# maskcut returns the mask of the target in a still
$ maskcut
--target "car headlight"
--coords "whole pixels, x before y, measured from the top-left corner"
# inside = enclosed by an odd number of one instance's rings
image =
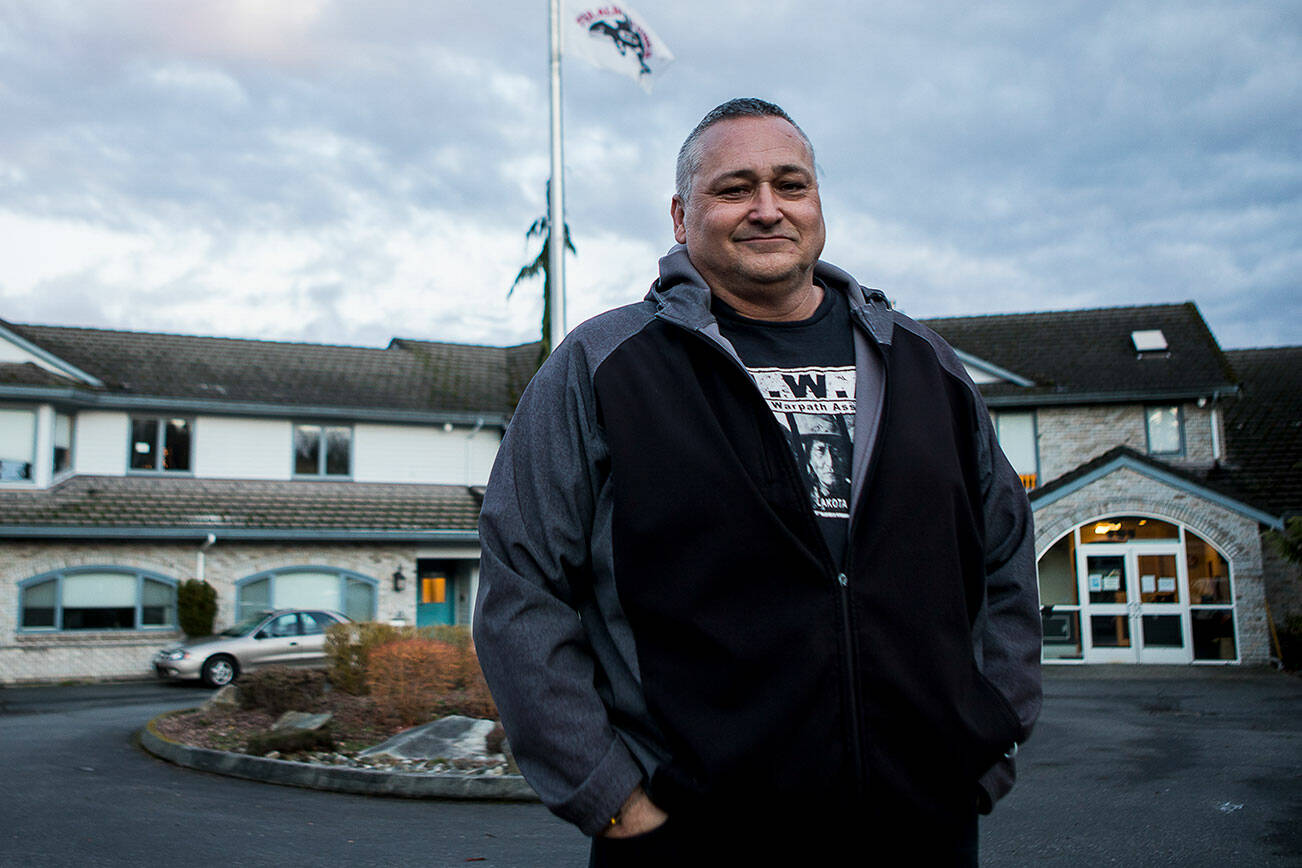
[[[186,659],[190,656],[189,652],[183,649],[162,650],[159,654],[160,659],[172,661],[177,661]]]

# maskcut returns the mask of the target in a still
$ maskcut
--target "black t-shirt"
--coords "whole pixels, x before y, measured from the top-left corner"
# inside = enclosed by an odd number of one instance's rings
[[[778,322],[745,318],[716,296],[711,303],[723,336],[732,343],[784,431],[809,493],[810,502],[835,562],[842,561],[848,530],[855,409],[855,357],[848,302],[842,293],[824,288],[823,299],[812,317],[802,321]]]

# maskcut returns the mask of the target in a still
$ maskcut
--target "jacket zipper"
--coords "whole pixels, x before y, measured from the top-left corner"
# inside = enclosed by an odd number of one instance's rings
[[[851,755],[855,772],[855,781],[862,795],[866,788],[867,770],[863,762],[862,733],[854,637],[848,583],[849,564],[856,514],[851,514],[847,529],[846,552],[843,558],[845,569],[838,569],[832,560],[808,497],[801,497],[803,509],[810,525],[817,533],[822,545],[820,551],[828,556],[819,558],[828,574],[836,585],[836,597],[841,616],[845,682],[848,705]],[[776,427],[777,423],[770,408],[755,388],[754,380],[741,362],[713,340],[693,328],[673,323],[708,345],[716,352],[727,359],[747,380],[755,397],[763,404],[763,418]],[[788,481],[800,489],[801,478],[790,448],[782,448],[779,460],[787,473]],[[866,488],[875,467],[878,449],[874,446],[864,483]],[[856,310],[852,309],[851,316],[858,326],[867,330],[866,325]],[[879,424],[877,429],[879,434],[883,427]]]
[[[853,571],[853,541],[861,510],[856,508],[850,515],[847,540],[842,572],[838,574],[847,658],[847,687],[851,705],[852,743],[857,782],[863,795],[866,788],[869,771],[862,756],[862,722],[860,718],[861,700],[857,675],[853,624],[848,583],[848,577]],[[879,353],[882,369],[883,399],[881,403],[881,417],[876,423],[877,441],[872,446],[859,497],[865,497],[874,476],[880,453],[880,438],[886,427],[888,405],[885,394],[890,379],[888,373],[889,359],[886,353]],[[870,335],[871,331],[860,309],[851,308],[851,319],[857,326]]]

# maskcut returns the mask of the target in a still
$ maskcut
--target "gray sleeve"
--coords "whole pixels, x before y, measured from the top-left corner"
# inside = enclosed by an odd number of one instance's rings
[[[982,468],[982,487],[986,542],[986,604],[974,627],[975,654],[986,677],[1003,693],[1018,716],[1021,727],[1019,743],[1028,738],[1041,708],[1041,679],[1040,674],[1041,630],[1032,513],[1022,484],[1000,448],[983,402],[979,407],[978,445]],[[1009,754],[981,778],[983,812],[988,812],[996,801],[1011,789],[1015,776],[1013,757]]]
[[[604,444],[597,427],[589,374],[582,348],[569,340],[551,356],[525,392],[500,447],[485,496],[480,522],[482,557],[474,626],[475,645],[515,757],[529,782],[552,811],[592,836],[602,830],[642,778],[641,770],[614,731],[594,685],[594,662],[575,604],[575,593],[590,573],[589,547]]]

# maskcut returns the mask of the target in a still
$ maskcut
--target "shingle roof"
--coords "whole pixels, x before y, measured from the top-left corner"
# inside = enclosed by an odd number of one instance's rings
[[[323,536],[364,532],[423,533],[434,531],[475,531],[481,498],[468,486],[314,481],[217,480],[212,479],[126,476],[75,476],[43,491],[0,491],[0,525],[8,535],[22,535],[22,529],[188,529],[215,532],[227,530],[316,531]]]
[[[1278,515],[1302,514],[1302,346],[1227,351],[1228,359],[1243,381],[1239,400],[1225,403],[1226,462],[1219,472],[1252,493],[1255,502]]]
[[[10,363],[0,363],[0,384],[7,385],[28,386],[73,387],[79,385],[78,381],[56,374],[32,363]]]
[[[515,360],[525,348],[395,340],[385,349],[21,324],[6,324],[15,334],[102,380],[106,391],[126,395],[311,407],[336,407],[428,412],[509,414],[514,406],[513,381],[518,375]]]
[[[990,399],[1022,399],[1038,403],[1060,400],[1064,402],[1109,396],[1121,400],[1168,395],[1208,394],[1232,389],[1235,376],[1193,302],[1177,304],[928,319],[924,321],[955,348],[1035,382],[1029,387],[1006,383],[982,384],[981,391]],[[1137,354],[1131,342],[1131,332],[1160,328],[1169,344],[1169,352]]]

